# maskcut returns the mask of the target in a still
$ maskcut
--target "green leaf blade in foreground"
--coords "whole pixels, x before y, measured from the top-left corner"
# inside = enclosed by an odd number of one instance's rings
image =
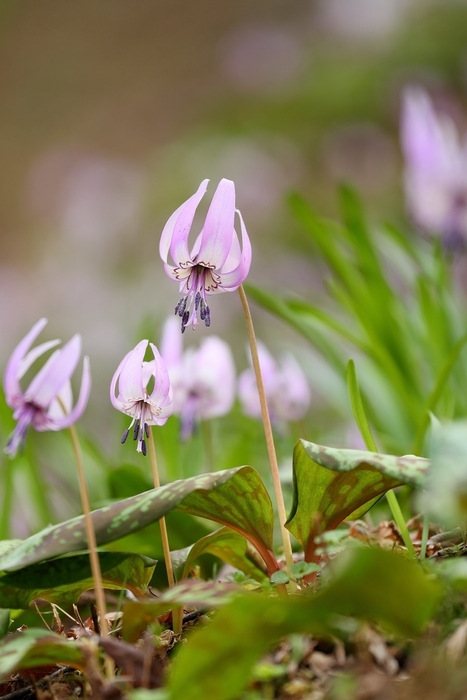
[[[62,605],[76,603],[82,593],[96,586],[92,576],[88,553],[70,555],[44,563],[34,564],[0,577],[0,608],[27,609],[32,601],[39,598]],[[156,561],[140,555],[115,552],[99,552],[103,586],[108,589],[128,589],[139,598],[145,595],[155,567]]]
[[[170,700],[181,697],[185,700],[204,700],[209,697],[218,700],[230,700],[237,698],[247,683],[250,671],[255,661],[284,636],[293,633],[320,635],[337,635],[336,616],[354,616],[362,620],[375,621],[397,634],[413,637],[419,634],[432,615],[440,594],[439,586],[426,575],[418,565],[393,552],[362,547],[349,550],[336,561],[335,575],[329,585],[316,595],[308,597],[268,598],[253,594],[240,596],[218,612],[208,626],[194,631],[187,643],[175,659],[169,680]]]
[[[306,561],[312,561],[316,547],[316,538],[326,531],[334,529],[348,517],[358,518],[365,512],[373,500],[395,487],[406,483],[421,485],[424,481],[426,472],[430,464],[429,460],[412,456],[397,457],[358,450],[328,448],[300,439],[295,446],[293,462],[294,483],[293,504],[286,526],[303,547]]]
[[[86,658],[81,648],[82,642],[76,645],[70,640],[47,630],[37,629],[30,629],[22,632],[13,638],[7,637],[0,645],[0,676],[7,676],[18,670],[43,666],[53,666],[57,664],[68,665],[84,671],[86,667]]]
[[[207,518],[228,526],[245,536],[257,548],[271,572],[277,569],[277,563],[272,552],[274,519],[271,501],[263,482],[253,467],[245,466],[224,471],[201,475],[175,482],[117,502],[93,512],[92,516],[98,546],[111,542],[155,522],[173,509]],[[9,572],[74,551],[86,549],[87,545],[83,515],[66,522],[48,528],[29,538],[0,557],[0,571]]]

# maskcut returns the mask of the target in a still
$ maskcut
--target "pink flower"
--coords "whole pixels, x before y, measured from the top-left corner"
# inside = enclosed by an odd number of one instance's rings
[[[300,366],[293,356],[289,354],[283,356],[278,364],[262,342],[258,342],[258,352],[267,402],[272,422],[279,428],[283,428],[288,421],[296,421],[303,417],[309,408],[311,397],[310,388],[307,379]],[[244,413],[255,418],[261,418],[261,409],[255,375],[253,368],[249,368],[240,375],[238,383],[238,392]]]
[[[207,188],[208,179],[203,181],[195,194],[191,197],[174,212],[164,227],[160,242],[160,253],[167,275],[179,282],[179,290],[182,295],[175,309],[175,313],[181,317],[181,326],[182,334],[189,323],[194,329],[199,323],[198,317],[205,322],[206,327],[210,325],[210,311],[206,296],[227,291],[235,291],[241,284],[249,272],[252,254],[250,241],[240,212],[235,207],[235,187],[233,182],[222,178],[211,202],[203,227],[189,252],[188,240],[196,210]],[[234,227],[235,212],[238,214],[242,238],[243,250]],[[175,266],[168,263],[169,252]]]
[[[429,233],[441,235],[447,248],[455,249],[464,244],[467,233],[467,141],[461,142],[456,127],[447,115],[437,114],[429,97],[422,89],[410,88],[404,92],[402,105],[401,124],[402,149],[405,157],[405,188],[408,208],[416,224]]]
[[[145,438],[149,438],[149,425],[163,425],[172,413],[172,392],[167,369],[156,347],[147,340],[143,340],[123,358],[112,379],[110,390],[110,399],[113,406],[122,412],[132,417],[129,428],[124,432],[121,441],[122,445],[126,440],[130,430],[134,425],[133,440],[138,440],[137,451],[146,455],[147,450]],[[143,359],[149,342],[154,358],[147,362]],[[152,390],[150,394],[148,388],[153,382]],[[115,394],[118,383],[118,395]]]
[[[161,354],[168,368],[174,399],[174,413],[180,415],[182,440],[189,439],[197,422],[224,415],[230,411],[235,400],[236,386],[236,375],[233,357],[229,345],[217,336],[211,336],[203,341],[198,349],[190,348],[183,353],[182,340],[176,319],[170,318],[164,325],[161,346]]]
[[[37,431],[57,431],[70,426],[77,421],[84,411],[90,394],[91,382],[89,359],[85,357],[83,363],[83,371],[80,392],[76,405],[72,408],[72,393],[70,379],[76,368],[81,352],[81,338],[78,334],[72,337],[61,349],[55,350],[44,365],[34,377],[25,391],[21,390],[20,381],[34,362],[48,350],[59,344],[59,340],[48,341],[30,350],[29,348],[48,322],[44,318],[38,321],[13,351],[6,368],[4,378],[4,386],[6,402],[14,411],[13,417],[18,421],[5,447],[5,452],[11,456],[15,456],[19,448],[23,445],[30,425]]]

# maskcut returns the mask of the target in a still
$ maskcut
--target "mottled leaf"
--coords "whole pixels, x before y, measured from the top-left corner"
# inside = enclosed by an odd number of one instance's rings
[[[239,697],[246,684],[254,662],[281,638],[294,632],[317,635],[339,635],[339,616],[354,616],[363,620],[375,621],[395,633],[412,637],[418,635],[430,618],[440,594],[439,588],[430,577],[426,576],[419,565],[393,552],[362,547],[351,549],[334,561],[335,573],[330,583],[318,594],[310,596],[291,596],[287,598],[274,598],[253,594],[240,594],[232,603],[218,611],[209,624],[194,631],[174,661],[169,680],[170,697],[186,700],[203,700],[210,698],[229,700]]]
[[[271,572],[277,569],[277,563],[272,553],[274,518],[270,497],[259,475],[252,467],[245,466],[224,471],[201,475],[173,482],[159,488],[119,501],[93,512],[92,515],[98,546],[113,541],[156,521],[173,509],[214,520],[241,533],[254,544],[266,562]],[[55,526],[48,527],[0,557],[0,571],[11,571],[73,551],[84,550],[87,545],[83,515]]]
[[[88,553],[70,555],[44,563],[28,566],[0,577],[0,608],[27,608],[32,601],[39,598],[59,604],[76,603],[83,592],[95,587],[91,571]],[[127,588],[140,597],[146,594],[154,569],[156,561],[140,555],[114,552],[99,552],[99,557],[104,588],[117,589]]]
[[[160,615],[176,606],[191,606],[202,610],[206,610],[225,605],[231,602],[234,596],[238,594],[240,589],[233,584],[195,579],[187,579],[164,591],[155,602],[128,602],[123,607],[122,636],[126,641],[135,642],[150,623],[155,622]]]
[[[357,450],[329,448],[300,440],[295,445],[293,463],[294,483],[293,504],[286,527],[297,539],[303,547],[306,561],[312,560],[316,546],[315,538],[324,532],[335,528],[347,518],[359,518],[374,499],[395,487],[406,483],[421,485],[424,481],[429,464],[429,460],[413,456],[398,457]]]
[[[68,665],[81,670],[85,670],[86,659],[81,649],[81,643],[76,643],[46,630],[38,629],[28,629],[14,636],[8,636],[0,645],[0,676],[7,676],[14,672],[23,669],[60,664]]]
[[[250,549],[244,537],[229,528],[223,528],[207,535],[199,540],[193,545],[184,549],[171,552],[171,556],[175,575],[178,580],[187,578],[196,560],[205,553],[211,553],[226,563],[259,581],[265,578],[265,573],[261,566],[256,553]]]

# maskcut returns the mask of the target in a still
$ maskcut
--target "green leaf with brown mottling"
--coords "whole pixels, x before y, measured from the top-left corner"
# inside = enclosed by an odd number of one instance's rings
[[[96,587],[91,572],[88,552],[67,556],[43,563],[35,564],[7,574],[0,576],[0,608],[26,609],[33,600],[40,598],[62,605],[76,603],[83,592]],[[115,552],[99,552],[99,557],[104,587],[108,589],[129,589],[135,595],[140,597],[146,594],[157,562],[141,555]]]
[[[81,648],[85,644],[93,644],[90,640],[76,642],[49,631],[40,629],[27,629],[13,637],[7,637],[0,645],[0,676],[8,676],[14,672],[23,669],[60,664],[67,665],[84,671],[86,667],[86,657]]]
[[[358,450],[329,448],[299,439],[294,450],[293,466],[294,480],[293,505],[286,527],[297,539],[304,548],[306,561],[312,560],[316,547],[315,538],[324,532],[335,528],[347,518],[358,518],[366,511],[373,500],[395,487],[404,484],[423,485],[430,460],[410,455],[399,457]]]
[[[223,561],[258,581],[264,580],[267,576],[261,566],[256,553],[252,551],[244,537],[231,529],[224,527],[199,539],[194,545],[177,551],[171,552],[171,556],[175,575],[178,580],[186,579],[196,560],[205,553],[213,554]]]
[[[216,521],[233,529],[245,536],[257,549],[265,561],[271,573],[279,567],[272,552],[273,542],[274,515],[269,495],[259,475],[252,467],[244,466],[224,471],[195,476],[188,479],[172,482],[166,485],[111,504],[92,513],[97,543],[100,546],[137,531],[158,520],[173,509]],[[83,515],[63,523],[49,527],[29,538],[0,557],[0,571],[9,572],[74,551],[86,549],[87,543]]]

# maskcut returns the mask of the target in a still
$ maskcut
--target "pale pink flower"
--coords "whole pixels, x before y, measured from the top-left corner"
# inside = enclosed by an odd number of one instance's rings
[[[112,379],[110,390],[110,399],[113,406],[122,412],[132,417],[129,428],[124,432],[121,441],[122,445],[126,440],[130,430],[133,426],[133,439],[138,441],[137,446],[137,451],[147,455],[146,439],[149,435],[149,425],[163,425],[173,412],[171,387],[167,369],[156,347],[147,340],[143,340],[123,358]],[[154,359],[150,361],[143,361],[149,343]]]
[[[183,352],[182,340],[176,319],[169,319],[164,326],[161,345],[161,354],[167,366],[173,391],[174,403],[174,412],[181,417],[181,437],[184,441],[190,437],[197,422],[225,415],[230,411],[235,400],[236,388],[236,375],[233,357],[229,345],[217,336],[211,336],[203,340],[198,348],[190,348]]]
[[[258,352],[268,408],[270,413],[271,420],[278,428],[283,428],[287,422],[296,421],[302,418],[308,410],[311,398],[311,392],[306,376],[295,358],[289,354],[284,354],[278,364],[262,342],[258,342]],[[241,374],[238,381],[238,392],[244,413],[255,418],[261,418],[261,408],[254,370],[250,367]]]
[[[182,334],[189,323],[194,328],[199,324],[198,316],[208,327],[211,322],[207,296],[221,292],[234,291],[239,287],[249,272],[252,254],[250,241],[240,212],[235,206],[235,186],[231,180],[221,179],[211,202],[203,227],[190,250],[188,244],[188,240],[196,210],[207,189],[208,180],[203,181],[195,194],[191,197],[174,212],[163,229],[159,249],[167,275],[179,283],[179,290],[182,296],[175,308],[175,313],[180,316]],[[242,249],[234,226],[235,213],[238,215],[242,239]],[[169,254],[174,262],[173,266],[168,262]]]
[[[436,112],[428,95],[421,88],[407,88],[403,95],[401,119],[401,134],[402,148],[405,159],[405,173],[404,180],[407,203],[411,215],[416,224],[429,233],[441,235],[446,248],[456,249],[465,244],[467,233],[467,140],[461,140],[454,124],[448,116]]]
[[[13,417],[18,421],[5,447],[5,452],[11,456],[15,456],[19,448],[23,445],[30,425],[37,431],[57,431],[70,426],[76,422],[85,410],[91,389],[91,380],[89,358],[84,358],[81,386],[78,400],[74,407],[70,379],[76,368],[81,352],[81,338],[78,334],[74,336],[60,349],[55,350],[32,380],[26,390],[21,390],[20,381],[34,362],[46,352],[60,343],[59,340],[48,341],[30,350],[31,346],[48,321],[44,318],[38,321],[13,351],[6,368],[4,378],[4,386],[6,402],[14,411]]]

